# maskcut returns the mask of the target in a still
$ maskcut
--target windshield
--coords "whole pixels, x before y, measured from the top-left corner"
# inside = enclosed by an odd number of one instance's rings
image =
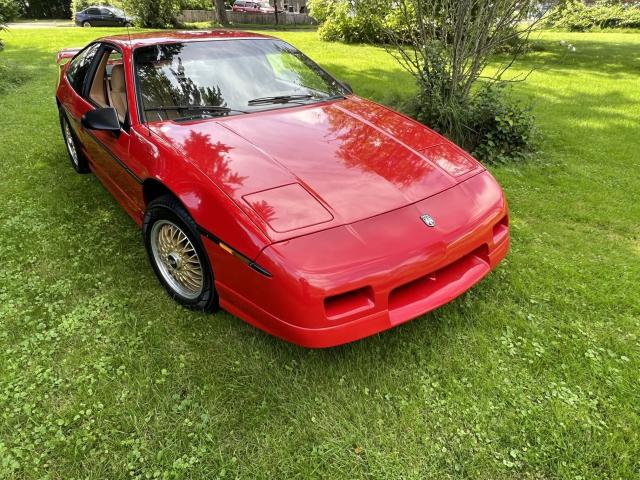
[[[124,11],[114,7],[113,6],[110,10],[117,16],[123,17],[125,16],[125,12]]]
[[[250,40],[244,39],[164,44],[138,48],[134,53],[135,70],[138,79],[141,108],[147,121],[173,120],[223,114],[234,115],[321,101],[341,96],[347,93],[340,84],[295,48],[280,40],[260,39]],[[208,110],[197,107],[219,107]]]

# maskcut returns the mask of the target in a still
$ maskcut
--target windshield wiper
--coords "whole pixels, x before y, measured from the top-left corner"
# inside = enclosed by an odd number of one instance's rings
[[[276,96],[264,97],[253,99],[248,101],[248,105],[273,104],[282,104],[297,100],[302,100],[306,99],[315,98],[314,95],[308,94],[299,94],[297,95],[286,95]]]
[[[165,111],[170,110],[187,111],[210,112],[215,112],[223,114],[232,112],[236,112],[246,114],[250,112],[234,109],[228,107],[211,105],[182,105],[184,106],[176,105],[170,105],[168,106],[162,106],[147,108],[145,108],[145,111]]]

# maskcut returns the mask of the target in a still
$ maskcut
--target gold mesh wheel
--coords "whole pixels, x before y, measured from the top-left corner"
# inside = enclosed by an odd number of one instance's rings
[[[158,220],[153,225],[151,231],[151,247],[153,258],[164,280],[176,293],[185,298],[191,300],[198,298],[202,293],[204,286],[204,276],[202,264],[197,252],[191,241],[180,227],[168,220]]]

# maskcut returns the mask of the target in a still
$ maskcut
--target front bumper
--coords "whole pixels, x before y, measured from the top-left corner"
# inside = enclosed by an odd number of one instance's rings
[[[255,260],[273,275],[269,278],[249,269],[239,271],[236,263],[210,246],[221,307],[269,333],[302,346],[317,348],[339,345],[386,330],[432,310],[452,300],[477,283],[506,256],[509,246],[508,211],[501,189],[488,172],[483,172],[454,187],[415,204],[349,225],[334,228],[270,245]],[[419,218],[426,212],[437,221],[435,227],[429,228]]]

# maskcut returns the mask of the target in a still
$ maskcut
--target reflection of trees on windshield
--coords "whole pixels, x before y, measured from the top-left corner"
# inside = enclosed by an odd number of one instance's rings
[[[178,82],[178,86],[173,88],[176,101],[175,105],[203,105],[226,106],[226,103],[222,97],[222,93],[219,86],[211,87],[197,86],[192,79],[185,74],[184,67],[180,58],[178,58],[178,69],[169,69]]]
[[[282,43],[276,46],[276,52],[271,53],[267,53],[267,58],[274,72],[276,78],[281,79],[299,86],[326,93],[332,95],[342,93],[333,80],[317,69],[317,67],[299,52],[292,50]],[[335,88],[332,91],[326,92],[328,84]]]
[[[140,82],[144,109],[163,106],[203,105],[212,106],[226,106],[220,87],[198,86],[191,77],[187,75],[180,56],[179,56],[185,44],[170,44],[140,49],[142,52],[136,52],[136,60],[137,72]],[[176,116],[185,116],[180,112],[156,112],[165,114],[170,113]]]
[[[392,141],[369,125],[338,109],[328,108],[326,112],[331,126],[330,130],[333,138],[339,141],[338,155],[347,166],[361,169],[367,172],[373,173],[401,187],[406,187],[413,183],[422,179],[433,167],[421,157],[410,153],[398,143]],[[378,123],[374,113],[372,117],[367,119],[374,124]],[[389,145],[395,146],[396,156],[393,151],[389,153]],[[385,149],[381,149],[383,142],[387,144]]]
[[[207,163],[207,173],[224,189],[227,194],[231,194],[242,185],[246,177],[240,175],[232,169],[228,153],[233,148],[220,142],[213,143],[209,134],[197,132],[192,130],[182,145],[185,155],[189,158],[196,158],[204,154],[210,159],[210,163]]]
[[[345,93],[342,85],[296,49],[279,40],[230,39],[223,41],[189,42],[141,47],[135,51],[135,65],[140,91],[142,106],[150,119],[160,120],[190,117],[188,110],[160,108],[184,106],[195,107],[211,106],[229,108],[236,113],[286,107],[282,101],[252,105],[251,100],[300,94],[311,95],[310,102]]]

